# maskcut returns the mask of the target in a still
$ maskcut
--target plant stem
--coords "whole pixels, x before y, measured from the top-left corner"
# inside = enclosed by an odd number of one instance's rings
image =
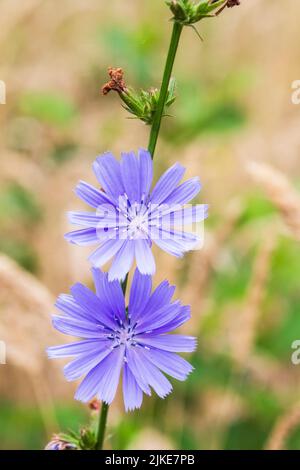
[[[125,296],[127,287],[128,279],[128,272],[124,280],[124,281],[121,282],[121,285],[124,296]]]
[[[156,147],[158,137],[160,129],[166,101],[167,98],[169,85],[174,63],[183,26],[179,22],[174,22],[172,34],[167,58],[165,67],[163,77],[157,109],[154,117],[151,129],[149,141],[148,149],[153,159]]]
[[[95,450],[101,450],[103,449],[103,445],[105,433],[107,418],[109,407],[109,405],[103,402],[100,415],[99,424],[96,443]]]
[[[167,58],[160,92],[160,95],[157,108],[152,125],[150,135],[148,149],[153,159],[164,111],[172,72],[178,46],[183,26],[176,22],[174,22],[172,34]],[[109,405],[103,402],[100,414],[96,445],[95,446],[95,450],[102,450],[105,434]],[[125,297],[128,279],[128,273],[121,286]]]
[[[109,409],[109,405],[103,402],[99,419],[99,424],[98,428],[97,439],[95,447],[95,450],[102,450],[104,441],[106,426],[108,413]],[[127,285],[128,279],[128,275],[127,273],[126,277],[122,283],[121,281],[121,285],[124,296],[125,296],[126,292]]]

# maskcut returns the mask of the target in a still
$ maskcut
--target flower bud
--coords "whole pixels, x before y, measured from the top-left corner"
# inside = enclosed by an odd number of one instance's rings
[[[46,446],[44,450],[78,450],[78,448],[76,444],[72,442],[69,442],[64,439],[58,435],[54,435],[52,439]]]
[[[178,0],[170,0],[172,1],[168,1],[167,4],[174,15],[175,18],[181,21],[184,21],[186,18],[186,11],[184,7],[185,6],[181,4],[184,2],[179,3]]]
[[[124,79],[124,71],[120,68],[109,68],[110,81],[102,87],[102,92],[105,96],[111,91],[116,91],[125,105],[124,108],[131,114],[145,123],[151,125],[158,105],[160,93],[158,89],[154,88],[147,90],[136,91],[132,88],[127,86]],[[171,106],[175,100],[175,80],[171,79],[165,106],[167,108]]]
[[[173,20],[184,25],[189,26],[193,25],[202,19],[218,15],[227,7],[230,8],[240,5],[240,0],[202,0],[199,2],[195,3],[191,0],[167,0],[166,3],[169,7],[173,14]]]

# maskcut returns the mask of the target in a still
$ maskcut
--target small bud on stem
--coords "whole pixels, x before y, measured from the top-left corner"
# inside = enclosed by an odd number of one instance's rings
[[[62,451],[74,450],[78,450],[78,446],[73,442],[69,442],[68,439],[66,439],[59,435],[54,435],[51,440],[46,446],[44,450],[58,450]]]
[[[202,0],[196,4],[191,0],[166,0],[166,3],[169,7],[173,14],[173,21],[180,23],[185,26],[191,26],[204,18],[214,17],[220,14],[226,7],[231,8],[240,5],[240,0]]]
[[[108,72],[111,80],[102,87],[102,91],[103,95],[107,95],[111,91],[116,91],[119,95],[121,99],[125,104],[124,108],[130,113],[147,124],[151,125],[157,108],[160,94],[159,90],[155,88],[151,88],[150,90],[142,90],[138,92],[126,85],[124,78],[124,71],[120,68],[115,68],[109,67]],[[175,100],[175,80],[171,80],[165,105],[167,109]]]

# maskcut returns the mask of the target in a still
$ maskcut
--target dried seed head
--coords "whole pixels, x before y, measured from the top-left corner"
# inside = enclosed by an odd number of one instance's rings
[[[230,8],[234,7],[235,6],[239,6],[240,4],[240,0],[228,0],[227,3],[227,7]]]
[[[105,84],[102,88],[102,91],[103,95],[107,95],[111,90],[121,93],[125,92],[127,89],[126,84],[124,80],[124,73],[122,69],[123,68],[117,68],[109,67],[108,72],[110,77],[110,81]]]

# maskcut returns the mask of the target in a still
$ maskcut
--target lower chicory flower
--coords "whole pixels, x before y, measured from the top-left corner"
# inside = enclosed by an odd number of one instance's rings
[[[141,274],[136,270],[133,278],[128,308],[125,307],[124,293],[118,281],[108,282],[108,276],[96,267],[92,271],[96,290],[96,294],[81,284],[75,284],[71,289],[71,295],[60,295],[55,306],[64,313],[53,317],[54,327],[62,333],[82,338],[80,341],[60,346],[49,347],[48,352],[49,358],[76,357],[64,369],[65,378],[70,381],[84,377],[75,394],[76,399],[86,402],[95,397],[109,404],[114,400],[122,370],[123,372],[123,394],[126,411],[141,407],[143,394],[151,395],[151,387],[162,399],[172,391],[172,385],[162,372],[181,381],[185,380],[193,367],[175,352],[192,352],[196,346],[196,338],[177,334],[167,334],[186,322],[190,317],[190,307],[182,306],[180,302],[171,300],[175,289],[165,280],[151,294],[152,282],[150,276]]]

